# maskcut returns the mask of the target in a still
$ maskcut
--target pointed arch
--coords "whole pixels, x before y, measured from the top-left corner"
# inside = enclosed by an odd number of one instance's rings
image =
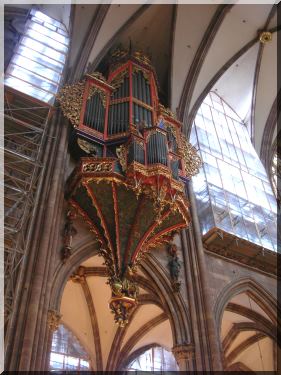
[[[167,271],[154,256],[150,254],[141,265],[141,270],[145,273],[145,278],[142,276],[137,276],[137,281],[142,288],[147,285],[151,295],[157,296],[153,303],[159,306],[159,302],[162,309],[171,326],[173,341],[174,345],[180,344],[184,342],[191,342],[190,321],[189,313],[182,297],[179,293],[175,294],[172,289],[170,279]],[[64,264],[60,264],[56,270],[52,287],[49,309],[60,311],[60,307],[64,289],[67,282],[70,276],[85,260],[98,254],[99,244],[95,240],[88,237],[85,241],[81,243],[75,248],[73,248],[73,253]],[[115,354],[116,359],[112,362],[108,363],[107,369],[114,369],[117,358]],[[141,297],[140,296],[140,303],[145,304],[151,300],[146,297]],[[122,341],[123,335],[119,333],[116,339],[119,344]]]
[[[127,368],[132,361],[147,351],[153,348],[160,347],[161,345],[156,343],[153,343],[146,345],[132,352],[128,357],[123,363],[123,367],[126,368]]]
[[[228,284],[222,291],[218,297],[214,309],[214,313],[216,325],[220,336],[221,326],[223,314],[228,304],[233,297],[244,292],[248,294],[263,310],[268,316],[277,328],[277,321],[278,311],[281,309],[276,300],[267,290],[256,281],[251,278],[241,278],[232,283]]]
[[[212,88],[224,73],[243,55],[256,43],[259,41],[259,36],[257,36],[251,40],[247,43],[227,61],[216,73],[211,79],[198,97],[190,110],[187,115],[184,119],[184,125],[186,134],[189,136],[194,120],[199,108],[207,95],[211,90]],[[270,28],[269,32],[274,33],[280,30],[281,28],[280,26]]]
[[[167,351],[168,351],[167,348],[162,345],[156,343],[152,343],[147,345],[140,347],[142,348],[137,349],[130,354],[123,362],[122,365],[122,369],[126,369],[132,362],[143,354],[151,349],[157,348],[161,348]],[[141,369],[140,371],[142,371]]]
[[[163,313],[150,320],[135,332],[132,337],[130,337],[119,353],[119,359],[117,363],[117,370],[121,371],[124,367],[125,368],[124,364],[126,360],[126,354],[129,353],[142,337],[143,337],[152,329],[156,327],[167,320],[168,318],[165,313]]]
[[[71,363],[72,369],[75,367],[75,370],[90,370],[92,367],[92,360],[88,350],[79,339],[73,330],[65,323],[61,322],[58,328],[53,333],[52,337],[52,341],[49,364],[51,371],[63,370],[67,370],[69,365],[68,359],[72,360],[75,359],[75,361]]]
[[[147,258],[142,264],[142,268],[146,274],[151,280],[154,284],[161,298],[165,300],[168,309],[167,311],[170,321],[173,334],[174,341],[175,345],[183,342],[191,343],[192,339],[190,331],[190,317],[185,304],[181,295],[173,292],[171,285],[167,272],[151,253]]]

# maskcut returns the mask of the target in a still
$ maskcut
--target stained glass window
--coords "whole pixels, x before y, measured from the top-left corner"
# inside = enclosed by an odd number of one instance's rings
[[[203,235],[215,226],[238,237],[245,239],[268,249],[277,251],[277,211],[276,200],[265,170],[251,142],[245,125],[235,112],[215,93],[211,92],[203,102],[196,115],[191,134],[191,142],[199,151],[204,162],[199,174],[193,177],[192,181],[197,203],[199,218]]]
[[[78,340],[75,335],[62,324],[61,324],[57,330],[53,334],[51,351],[50,356],[50,370],[53,371],[69,370],[72,371],[76,370],[83,371],[90,371],[90,361],[89,356]]]
[[[32,8],[22,36],[19,41],[14,54],[10,62],[5,75],[5,84],[17,90],[49,104],[53,104],[60,83],[68,49],[69,41],[67,30],[63,24]]]
[[[133,360],[128,367],[127,370],[136,371],[150,371],[148,372],[157,371],[178,371],[178,367],[175,359],[172,353],[168,351],[161,347],[152,347]]]

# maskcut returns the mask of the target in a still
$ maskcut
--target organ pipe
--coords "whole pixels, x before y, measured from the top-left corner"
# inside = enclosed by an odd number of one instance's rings
[[[164,165],[167,165],[167,152],[166,141],[166,137],[165,135],[158,132],[154,134],[152,134],[149,138],[147,148],[148,165],[149,164],[151,164],[160,163]]]
[[[98,106],[97,104],[97,117],[96,128],[99,132],[100,130],[100,124],[101,112],[102,106],[100,102]],[[95,122],[95,119],[94,120]]]
[[[141,132],[142,136],[156,126],[153,122],[154,117],[153,113],[154,109],[146,107],[152,104],[152,95],[155,90],[151,92],[151,85],[155,85],[153,78],[153,71],[149,72],[137,64],[132,63],[132,69],[126,68],[126,73],[122,70],[116,74],[113,71],[113,80],[110,88],[106,89],[105,84],[98,85],[97,90],[86,102],[82,123],[84,127],[87,127],[101,133],[104,133],[106,108],[105,107],[105,102],[109,103],[108,114],[107,134],[104,136],[117,136],[126,132],[130,132],[130,119],[129,115],[130,104],[132,101],[132,118],[133,124],[139,128],[144,125],[146,129],[145,133]],[[127,140],[131,145],[127,147],[131,159],[145,164],[145,152],[147,155],[147,160],[148,164],[160,163],[166,167],[168,163],[167,158],[168,150],[173,151],[173,158],[178,151],[178,137],[176,132],[178,125],[174,125],[174,120],[170,121],[165,120],[166,114],[162,115],[162,107],[160,105],[155,116],[156,118],[159,112],[167,125],[165,134],[157,130],[147,138],[147,140],[142,149],[138,142]],[[177,162],[173,160],[169,166],[174,178],[177,179],[179,174],[179,166]],[[130,83],[132,79],[132,97],[130,97]],[[156,95],[154,103],[158,103],[158,99]],[[182,168],[180,174],[184,173]],[[90,89],[91,90],[93,86],[89,85]],[[151,77],[149,82],[147,77]],[[109,99],[105,100],[106,95]],[[158,124],[162,121],[157,120]]]
[[[150,86],[146,81],[146,92],[147,104],[151,105],[151,101],[150,90]]]
[[[141,101],[145,103],[146,103],[146,99],[145,95],[146,97],[144,90],[145,92],[145,82],[146,82],[144,77],[142,73],[140,73],[141,85]]]
[[[84,117],[83,122],[84,125],[89,127],[97,131],[102,132],[103,132],[104,127],[105,115],[105,110],[99,94],[95,93],[91,98],[87,100]]]

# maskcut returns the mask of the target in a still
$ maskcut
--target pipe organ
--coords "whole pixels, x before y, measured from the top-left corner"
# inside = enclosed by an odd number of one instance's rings
[[[113,64],[107,81],[100,73],[88,74],[82,83],[84,88],[81,98],[81,110],[72,122],[75,127],[75,143],[79,139],[87,140],[92,147],[95,143],[103,148],[103,154],[109,156],[117,156],[116,149],[121,143],[127,142],[128,150],[128,162],[134,161],[146,165],[161,164],[168,167],[174,179],[184,178],[185,174],[184,160],[180,156],[182,149],[181,124],[171,112],[159,104],[157,80],[155,73],[149,61],[139,53],[134,53],[122,64]],[[67,104],[61,99],[61,106],[65,113],[68,114]],[[63,96],[63,89],[59,97]]]
[[[100,243],[100,253],[104,258],[108,273],[108,279],[112,292],[112,297],[109,304],[117,324],[124,326],[128,321],[130,313],[137,303],[138,289],[134,276],[138,265],[149,249],[170,241],[175,233],[189,224],[190,220],[188,204],[185,194],[185,184],[191,176],[198,172],[201,162],[196,151],[186,140],[181,131],[182,125],[171,111],[159,104],[157,77],[149,59],[139,52],[118,51],[113,55],[108,80],[99,73],[88,74],[82,81],[63,88],[57,98],[64,114],[73,125],[73,135],[70,142],[70,152],[79,161],[67,183],[66,198],[73,209],[81,215]]]

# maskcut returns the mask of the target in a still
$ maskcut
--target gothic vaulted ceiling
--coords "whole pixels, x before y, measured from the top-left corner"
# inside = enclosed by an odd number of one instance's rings
[[[228,103],[247,124],[257,151],[263,158],[265,152],[262,148],[271,146],[276,137],[276,118],[271,113],[277,110],[274,104],[278,91],[277,84],[277,33],[280,27],[277,23],[277,6],[270,4],[235,5],[207,4],[202,5],[194,4],[177,5],[124,4],[101,5],[97,4],[77,4],[70,7],[66,5],[47,5],[42,5],[40,9],[53,17],[57,17],[68,26],[71,34],[71,46],[69,60],[69,80],[79,79],[87,69],[91,71],[103,68],[103,64],[109,52],[121,44],[128,49],[130,42],[134,49],[142,50],[150,56],[157,72],[160,85],[160,97],[165,104],[173,109],[184,122],[188,131],[201,101],[209,90],[214,90]],[[262,31],[272,31],[272,40],[264,45],[258,40]],[[266,124],[269,137],[264,134]],[[20,5],[25,8],[31,5]]]
[[[91,70],[96,70],[108,52],[119,45],[129,47],[130,40],[134,49],[139,49],[150,55],[157,72],[160,84],[162,100],[184,120],[186,127],[190,127],[191,122],[205,94],[212,89],[230,104],[230,105],[247,124],[257,151],[260,154],[264,130],[277,94],[277,35],[278,29],[276,12],[277,6],[269,4],[255,5],[198,5],[194,4],[182,5],[159,5],[121,4],[108,6],[86,5],[75,5],[74,12],[73,43],[71,53],[72,74],[81,58],[75,40],[79,34],[79,44],[87,48],[84,64]],[[272,31],[272,40],[263,45],[259,40],[261,32],[267,30]],[[85,23],[96,32],[91,41],[87,38]],[[275,140],[276,134],[272,130],[271,143]]]
[[[277,26],[276,7],[268,4],[256,5],[148,5],[134,4],[118,5],[78,4],[67,7],[45,4],[42,10],[51,16],[59,18],[70,28],[71,40],[68,73],[68,81],[80,79],[85,72],[103,69],[107,54],[113,49],[121,44],[127,48],[131,42],[133,49],[140,49],[149,55],[157,71],[161,92],[162,101],[174,110],[183,121],[187,131],[198,108],[208,91],[213,90],[227,102],[247,124],[258,153],[262,153],[262,149],[271,145],[276,138],[276,118],[272,114],[277,93],[277,35],[280,25]],[[106,282],[105,271],[100,258],[95,256],[82,263],[86,275],[86,284],[82,285],[69,280],[66,285],[61,304],[61,311],[64,323],[71,328],[90,354],[93,362],[99,364],[99,368],[113,369],[122,364],[122,353],[131,354],[141,347],[155,343],[171,349],[173,345],[171,328],[168,317],[156,295],[150,290],[147,275],[140,272],[139,276],[142,281],[141,304],[127,329],[120,334],[117,327],[109,322],[113,321],[107,305],[110,295],[110,289]],[[271,327],[270,319],[262,314],[259,307],[247,295],[239,295],[231,301],[224,314],[222,324],[221,337],[225,354],[230,363],[247,362],[249,368],[261,369],[261,360],[252,353],[251,341],[258,347],[259,351],[254,353],[266,353],[272,346],[270,339],[256,335],[254,323],[257,318],[267,327]],[[272,40],[264,44],[259,41],[260,33],[266,30],[272,31]],[[265,137],[265,131],[271,134],[267,146],[262,141]],[[268,361],[274,361],[268,354]],[[118,355],[116,348],[122,349]],[[240,349],[247,344],[246,350]]]
[[[128,359],[141,348],[146,347],[150,347],[156,344],[170,350],[173,346],[172,332],[167,313],[161,303],[160,299],[154,292],[149,281],[143,272],[138,271],[138,278],[141,286],[140,291],[138,307],[133,313],[129,323],[125,328],[121,328],[114,324],[113,317],[108,306],[108,302],[111,296],[111,291],[107,281],[106,273],[102,258],[95,256],[90,258],[81,264],[85,277],[83,282],[68,281],[64,290],[61,305],[62,321],[66,326],[70,328],[90,355],[92,365],[94,370],[111,370],[128,366]]]

